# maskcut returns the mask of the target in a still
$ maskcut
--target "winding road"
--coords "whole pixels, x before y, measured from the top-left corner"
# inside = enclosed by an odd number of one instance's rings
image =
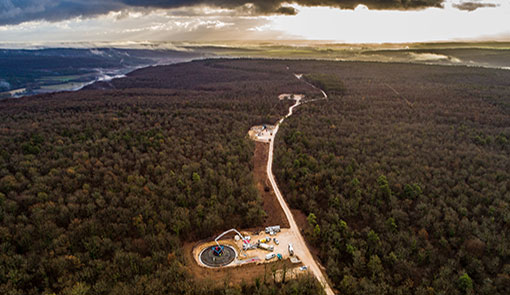
[[[289,108],[289,113],[277,123],[272,135],[270,142],[267,166],[267,174],[273,189],[282,208],[290,224],[290,230],[294,237],[294,243],[293,247],[296,255],[301,259],[302,263],[308,267],[311,272],[318,280],[322,285],[327,295],[333,295],[335,294],[321,271],[317,262],[316,262],[307,246],[305,241],[285,200],[279,189],[272,171],[273,154],[275,138],[281,124],[284,120],[292,115],[294,108],[302,104],[301,99],[297,99],[295,104]],[[324,97],[320,99],[327,99],[328,97],[326,93],[321,89],[319,89],[321,91]],[[303,76],[295,74],[296,77],[301,80]],[[314,85],[307,83],[313,87],[318,89]],[[310,102],[316,100],[311,100]]]

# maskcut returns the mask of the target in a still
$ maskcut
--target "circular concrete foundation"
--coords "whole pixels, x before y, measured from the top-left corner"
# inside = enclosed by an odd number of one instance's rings
[[[206,248],[199,253],[199,258],[202,263],[207,266],[212,267],[218,267],[225,266],[231,263],[235,259],[236,255],[236,251],[231,246],[225,245],[220,245],[224,247],[223,249],[223,253],[220,257],[214,254],[214,250],[215,246],[211,246]]]

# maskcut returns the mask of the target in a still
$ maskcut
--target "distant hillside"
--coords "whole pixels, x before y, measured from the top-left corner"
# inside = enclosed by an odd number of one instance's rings
[[[53,49],[23,50],[12,50],[6,49],[0,50],[0,97],[28,95],[65,90],[74,90],[94,81],[99,80],[108,80],[120,76],[140,67],[159,64],[167,64],[191,60],[202,55],[185,51],[165,50],[132,49],[98,48],[86,49],[58,48]]]

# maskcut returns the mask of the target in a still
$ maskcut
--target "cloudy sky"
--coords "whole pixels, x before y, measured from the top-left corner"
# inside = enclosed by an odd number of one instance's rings
[[[0,42],[77,42],[112,41],[116,42],[159,41],[196,41],[200,42],[238,40],[287,40],[291,39],[324,40],[352,43],[407,42],[462,40],[493,40],[510,41],[510,0],[294,0],[263,0],[259,1],[231,0],[0,0]]]

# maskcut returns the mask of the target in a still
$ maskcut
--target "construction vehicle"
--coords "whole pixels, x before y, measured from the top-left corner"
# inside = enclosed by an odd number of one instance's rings
[[[242,247],[243,251],[252,250],[256,249],[258,246],[258,244],[244,243]]]
[[[231,229],[226,231],[221,234],[214,240],[219,251],[219,252],[217,253],[222,254],[222,250],[221,246],[218,241],[219,240],[225,235],[231,232],[235,232],[239,236],[243,243],[243,245],[246,244],[250,244],[250,241],[245,238],[240,232],[235,229]],[[247,256],[246,252],[242,254],[245,256]],[[244,249],[244,246],[243,247]]]
[[[292,243],[289,243],[288,246],[289,255],[292,256],[294,255],[294,251]]]
[[[213,254],[213,255],[221,257],[224,253],[224,246],[212,246]]]
[[[270,260],[276,257],[276,254],[272,253],[268,254],[267,254],[265,258],[266,260]]]
[[[274,249],[274,246],[266,244],[267,243],[262,243],[258,244],[258,246],[259,248],[267,251],[271,251],[271,253]]]
[[[271,241],[271,238],[270,237],[266,237],[258,241],[261,243],[267,243]]]

